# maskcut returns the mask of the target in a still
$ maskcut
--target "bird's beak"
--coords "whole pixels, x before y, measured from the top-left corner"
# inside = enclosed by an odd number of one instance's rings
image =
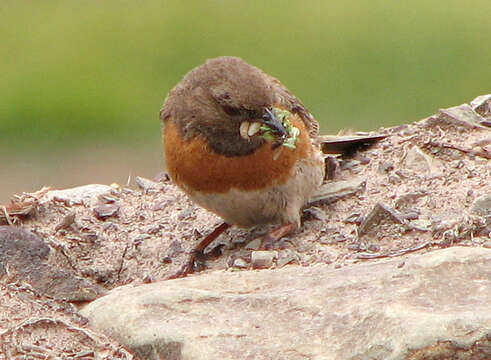
[[[274,112],[268,108],[265,108],[266,113],[260,121],[265,125],[269,127],[272,131],[273,132],[278,134],[281,136],[286,136],[287,132],[281,121],[278,119]]]

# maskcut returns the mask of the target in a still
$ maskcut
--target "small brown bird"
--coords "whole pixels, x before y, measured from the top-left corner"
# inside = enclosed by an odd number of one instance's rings
[[[237,57],[219,57],[208,61],[192,70],[171,90],[164,103],[160,115],[163,125],[164,152],[168,172],[173,181],[196,203],[221,217],[224,221],[197,246],[189,262],[175,277],[184,276],[193,271],[196,258],[212,241],[231,225],[250,227],[263,224],[278,224],[263,240],[263,247],[267,247],[273,242],[300,227],[300,211],[323,183],[325,167],[321,148],[325,147],[318,136],[318,123],[300,101],[276,79]],[[365,142],[372,140],[365,138]]]

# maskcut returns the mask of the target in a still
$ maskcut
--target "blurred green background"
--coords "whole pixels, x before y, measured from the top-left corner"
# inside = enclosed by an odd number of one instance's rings
[[[335,133],[341,128],[368,130],[417,120],[436,112],[438,108],[456,105],[491,91],[491,49],[489,38],[491,31],[491,0],[461,1],[278,1],[37,1],[1,0],[0,5],[0,203],[6,201],[13,193],[36,190],[43,185],[65,187],[88,183],[126,182],[129,175],[152,177],[163,168],[158,112],[169,89],[177,83],[186,72],[210,58],[222,55],[237,55],[278,78],[300,98],[321,123],[323,133]]]

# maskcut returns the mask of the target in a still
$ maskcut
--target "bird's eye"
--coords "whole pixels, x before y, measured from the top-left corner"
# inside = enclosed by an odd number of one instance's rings
[[[222,107],[225,112],[226,113],[231,116],[235,116],[240,114],[240,110],[237,108],[230,106],[226,105],[222,106]]]

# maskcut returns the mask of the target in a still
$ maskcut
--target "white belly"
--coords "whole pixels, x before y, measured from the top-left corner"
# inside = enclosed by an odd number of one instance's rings
[[[193,201],[222,217],[225,222],[242,227],[250,227],[263,224],[283,224],[292,223],[300,227],[300,212],[303,207],[322,183],[324,176],[324,170],[323,159],[319,151],[314,151],[309,159],[298,160],[292,168],[292,175],[286,183],[272,186],[268,189],[245,191],[233,188],[228,193],[211,193],[187,192]]]

